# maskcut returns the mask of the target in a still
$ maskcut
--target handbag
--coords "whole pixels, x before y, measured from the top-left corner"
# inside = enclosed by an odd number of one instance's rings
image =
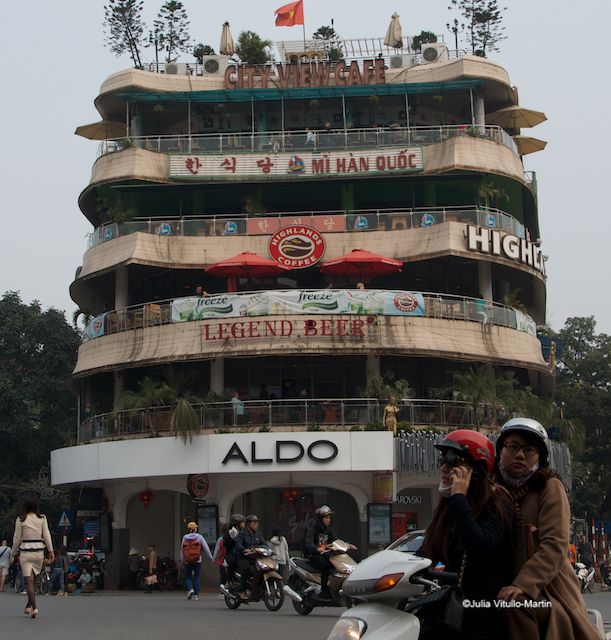
[[[457,585],[447,585],[420,598],[406,606],[404,610],[414,612],[420,620],[420,631],[419,640],[437,640],[441,638],[448,640],[459,638],[462,630],[464,608],[462,604],[463,599],[462,586],[467,555],[464,551]]]

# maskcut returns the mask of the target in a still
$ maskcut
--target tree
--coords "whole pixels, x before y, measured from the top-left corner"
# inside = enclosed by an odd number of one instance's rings
[[[160,50],[165,49],[166,53],[166,62],[171,62],[178,53],[183,52],[188,52],[190,49],[190,37],[188,32],[189,22],[187,14],[181,2],[174,0],[168,0],[161,8],[153,25],[157,40]]]
[[[167,406],[176,402],[177,398],[176,392],[164,382],[156,382],[147,376],[138,383],[138,387],[136,391],[130,390],[124,392],[119,401],[120,409],[136,413],[141,412],[143,417],[144,423],[153,435],[156,433],[155,422],[153,416],[155,407]]]
[[[452,4],[447,8],[458,10],[465,20],[467,35],[467,40],[473,54],[485,58],[488,51],[498,51],[498,43],[507,38],[504,34],[505,28],[502,24],[503,14],[507,7],[499,6],[498,0],[450,0]]]
[[[322,41],[326,55],[331,62],[337,62],[343,59],[343,53],[341,48],[340,39],[334,28],[330,26],[320,26],[313,35],[314,39]]]
[[[422,44],[429,43],[437,43],[437,37],[435,33],[430,31],[423,31],[418,35],[414,36],[412,43],[412,49],[417,52],[421,51]]]
[[[43,310],[38,302],[23,304],[17,292],[7,292],[0,300],[0,442],[4,443],[0,448],[0,512],[6,518],[0,521],[0,528],[6,529],[13,524],[5,522],[21,499],[20,492],[28,485],[36,485],[42,467],[47,467],[51,450],[74,444],[76,429],[76,399],[66,385],[66,381],[72,373],[80,340],[78,332],[67,323],[63,313],[55,309]]]
[[[574,479],[571,501],[574,513],[582,517],[611,517],[611,430],[609,426],[611,420],[611,336],[603,333],[596,334],[596,323],[593,317],[573,317],[568,319],[558,335],[561,345],[557,374],[556,402],[560,408],[562,418],[573,423],[584,434],[582,448],[571,446],[575,467],[581,472]]]
[[[199,64],[203,64],[203,57],[206,56],[215,54],[215,50],[211,46],[202,44],[204,43],[199,43],[194,47],[193,51],[193,55],[196,59]]]
[[[128,52],[136,68],[142,68],[140,53],[142,46],[145,27],[142,17],[143,0],[109,0],[108,4],[104,6],[105,18],[105,44],[116,56],[120,56]]]
[[[252,31],[247,30],[240,33],[237,41],[236,52],[242,62],[253,64],[266,64],[271,58],[269,49],[272,45],[272,41],[262,39],[259,35]]]

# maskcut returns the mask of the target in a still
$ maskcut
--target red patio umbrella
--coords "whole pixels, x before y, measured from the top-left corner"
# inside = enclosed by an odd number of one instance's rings
[[[403,265],[402,261],[385,257],[366,250],[358,249],[354,249],[349,253],[322,263],[321,270],[325,274],[341,276],[378,276],[391,274],[400,272]]]
[[[252,252],[244,252],[237,255],[212,264],[205,267],[205,271],[209,274],[215,276],[227,277],[233,279],[240,277],[263,277],[276,275],[290,270],[290,268]],[[235,282],[230,282],[230,291],[235,289]]]

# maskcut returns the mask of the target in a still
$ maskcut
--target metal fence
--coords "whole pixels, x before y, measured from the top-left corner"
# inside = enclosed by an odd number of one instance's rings
[[[381,423],[386,402],[373,398],[339,398],[297,399],[247,400],[242,402],[242,409],[231,401],[194,404],[202,433],[223,429],[294,427],[313,429],[322,428],[333,428],[345,430],[355,427],[382,429]],[[432,425],[440,427],[492,427],[495,422],[494,413],[491,406],[482,404],[474,407],[472,403],[460,401],[405,398],[399,403],[398,422],[414,425]],[[148,409],[128,410],[98,415],[84,421],[80,427],[79,442],[130,435],[168,434],[170,430],[170,419],[173,409],[167,405]]]
[[[313,152],[427,145],[434,144],[456,137],[470,137],[491,140],[507,147],[517,154],[517,147],[513,139],[502,127],[495,125],[465,125],[456,125],[405,127],[401,126],[334,130],[307,130],[260,132],[241,132],[152,136],[132,136],[128,138],[103,140],[98,147],[98,157],[130,147],[136,147],[160,153],[191,154],[219,153],[223,154],[260,152],[271,153],[301,151]]]
[[[530,317],[514,308],[481,299],[446,294],[442,295],[429,292],[421,292],[424,298],[424,317],[478,322],[483,324],[501,326],[532,333],[536,333],[536,325]],[[97,339],[106,335],[137,329],[170,324],[176,321],[172,319],[172,302],[180,298],[169,300],[159,301],[106,312],[92,319],[86,326],[84,332],[84,340]],[[250,295],[254,292],[240,292],[232,295]],[[317,312],[317,315],[338,315],[331,312],[324,314]],[[305,292],[318,290],[301,290]],[[382,312],[374,315],[384,315]],[[291,315],[283,313],[277,315]]]
[[[395,458],[395,470],[400,471],[416,472],[428,475],[437,475],[438,469],[439,452],[434,445],[443,438],[443,434],[435,433],[431,431],[420,431],[412,433],[401,431],[396,441]],[[567,444],[551,441],[550,465],[562,478],[568,490],[572,489],[572,470],[570,453]],[[495,434],[487,436],[495,445],[499,435]]]
[[[280,212],[265,213],[255,217],[243,214],[230,214],[199,216],[154,216],[136,219],[123,223],[110,223],[99,226],[88,236],[87,245],[88,249],[110,240],[137,232],[166,236],[207,236],[270,235],[265,224],[256,224],[272,218],[283,219],[286,224],[294,222],[314,226],[330,216],[344,216],[344,226],[341,231],[359,233],[373,231],[392,231],[416,228],[428,228],[444,222],[455,221],[508,232],[521,238],[525,238],[525,226],[514,217],[496,208],[473,206],[403,208],[397,209],[379,209]]]

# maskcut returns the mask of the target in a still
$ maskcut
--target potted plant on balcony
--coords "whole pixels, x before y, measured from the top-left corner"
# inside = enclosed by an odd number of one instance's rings
[[[158,422],[155,418],[155,408],[165,406],[176,402],[177,398],[176,392],[164,382],[156,382],[147,376],[143,380],[138,383],[138,387],[136,391],[130,390],[124,392],[119,401],[119,406],[120,410],[127,411],[133,415],[140,413],[142,416],[143,424],[149,431],[152,436],[156,436],[159,426]]]

